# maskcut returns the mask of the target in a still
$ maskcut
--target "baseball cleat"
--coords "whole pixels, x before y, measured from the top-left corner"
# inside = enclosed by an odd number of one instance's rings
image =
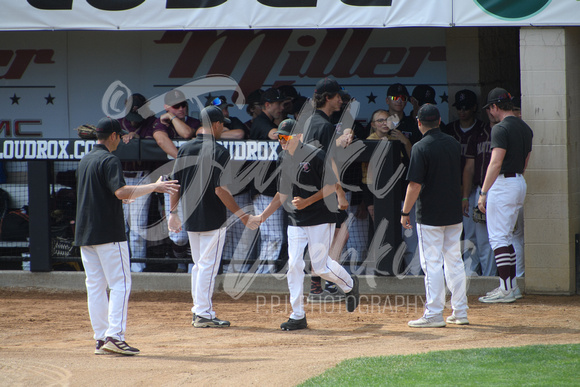
[[[109,352],[105,351],[102,347],[104,346],[105,342],[104,340],[97,340],[95,349],[94,354],[98,355],[102,355],[109,354]]]
[[[512,289],[513,294],[515,299],[519,299],[523,298],[523,295],[519,287],[520,286],[516,286],[516,287]]]
[[[138,349],[130,346],[124,341],[117,340],[107,336],[105,344],[102,347],[102,349],[108,352],[125,355],[130,356],[135,355],[141,353]]]
[[[221,320],[216,317],[217,318],[210,319],[204,318],[200,316],[196,316],[193,326],[197,328],[219,328],[228,327],[230,326],[230,322],[225,320]]]
[[[289,320],[288,321],[281,324],[281,329],[285,331],[290,331],[294,330],[305,329],[307,328],[307,324],[306,317],[303,318],[298,320],[296,319],[289,318]]]
[[[469,319],[468,321],[467,317],[457,317],[453,314],[447,318],[446,321],[447,323],[459,325],[465,325],[469,324]]]
[[[353,275],[352,276],[353,284],[352,288],[350,292],[346,293],[346,308],[348,312],[354,312],[358,306],[360,301],[359,286],[359,281],[357,276]]]
[[[484,296],[479,298],[479,301],[483,303],[510,303],[515,302],[515,298],[511,290],[505,292],[502,288],[497,288]]]
[[[409,321],[408,324],[409,327],[420,328],[437,328],[444,327],[447,325],[446,324],[442,317],[434,317],[428,318],[424,316],[416,320]]]

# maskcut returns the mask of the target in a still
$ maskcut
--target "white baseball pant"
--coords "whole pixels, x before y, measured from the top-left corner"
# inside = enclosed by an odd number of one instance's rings
[[[290,318],[295,319],[301,319],[305,317],[304,304],[304,270],[305,266],[304,257],[304,249],[308,245],[309,253],[313,272],[324,279],[337,284],[346,294],[352,290],[353,282],[352,278],[342,266],[328,255],[329,250],[334,234],[336,224],[326,224],[300,227],[294,226],[288,226],[288,274],[287,278],[290,294],[290,300],[293,311]]]
[[[212,299],[215,285],[215,279],[219,269],[226,233],[226,227],[215,230],[203,232],[187,232],[189,238],[194,265],[191,271],[191,290],[193,302],[192,312],[198,316],[210,319],[214,319],[216,315],[213,309]]]
[[[480,258],[477,244],[476,225],[473,219],[473,210],[477,202],[476,189],[472,189],[468,198],[468,217],[463,217],[463,231],[464,237],[462,251],[463,257],[465,264],[466,275],[471,276],[478,276],[478,266],[480,266]]]
[[[499,175],[487,194],[486,217],[490,244],[493,250],[505,246],[509,246],[513,244],[513,231],[518,217],[519,211],[523,206],[525,198],[527,186],[524,178],[521,174],[516,174],[518,176],[505,178],[503,175]]]
[[[422,268],[425,274],[426,299],[424,317],[429,318],[442,316],[445,304],[445,281],[451,293],[451,303],[453,311],[456,317],[467,317],[466,277],[463,262],[461,256],[460,241],[462,230],[462,223],[448,226],[431,226],[417,223],[418,246]]]
[[[81,246],[81,256],[86,276],[86,283],[89,314],[94,333],[94,340],[104,340],[107,336],[123,341],[126,329],[128,301],[131,290],[131,282],[130,261],[128,245],[127,241],[88,246]],[[111,291],[107,296],[107,285]]]
[[[486,223],[475,223],[475,230],[477,249],[482,276],[497,276],[497,268],[494,253],[489,242],[489,238]],[[475,190],[476,198],[478,198],[481,190],[480,186]]]

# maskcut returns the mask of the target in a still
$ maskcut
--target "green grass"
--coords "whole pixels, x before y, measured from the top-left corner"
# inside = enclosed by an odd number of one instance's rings
[[[543,386],[580,386],[580,344],[574,345],[540,345],[504,348],[481,348],[477,349],[431,352],[423,354],[357,358],[344,361],[321,375],[308,380],[300,386],[382,386],[386,385],[463,386],[479,386],[483,385],[504,386],[538,385]]]

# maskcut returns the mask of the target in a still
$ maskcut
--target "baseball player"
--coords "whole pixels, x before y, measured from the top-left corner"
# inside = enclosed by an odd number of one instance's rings
[[[499,122],[492,127],[491,140],[492,155],[478,201],[478,208],[486,214],[487,226],[490,244],[493,250],[500,278],[500,286],[479,299],[481,303],[510,303],[515,301],[515,294],[518,290],[516,280],[516,255],[512,242],[514,229],[520,209],[523,205],[527,186],[523,176],[531,154],[533,133],[529,126],[514,115],[511,95],[504,88],[495,88],[488,94],[487,103],[484,107],[491,121]]]
[[[181,188],[178,194],[171,196],[170,211],[168,224],[170,232],[178,232],[185,228],[188,234],[194,266],[191,272],[191,291],[194,304],[192,308],[193,316],[192,325],[197,328],[212,327],[229,327],[231,322],[218,319],[212,305],[212,299],[216,276],[219,268],[226,234],[226,207],[240,218],[244,224],[255,230],[259,224],[259,218],[251,216],[240,209],[227,187],[231,179],[229,164],[229,152],[220,144],[215,141],[220,138],[226,118],[218,106],[208,106],[201,111],[202,127],[198,130],[197,137],[180,147],[172,174],[175,179],[181,182]],[[183,226],[177,208],[180,199],[182,200]]]
[[[439,128],[441,120],[439,111],[434,105],[424,104],[417,113],[418,127],[424,137],[413,146],[407,177],[409,182],[401,214],[401,224],[406,230],[411,228],[410,212],[416,201],[416,224],[421,265],[425,275],[426,300],[424,314],[421,318],[408,322],[409,327],[422,328],[443,327],[447,324],[442,317],[445,304],[445,281],[451,293],[451,303],[454,313],[447,318],[447,322],[461,325],[469,323],[467,316],[466,278],[460,251],[460,240],[462,229],[462,218],[460,192],[461,169],[460,164],[460,144],[450,136],[443,133]]]
[[[128,301],[131,288],[131,281],[129,251],[125,231],[125,222],[123,214],[122,201],[131,200],[153,192],[176,193],[179,187],[176,181],[168,181],[136,186],[125,185],[120,159],[110,153],[116,150],[124,133],[118,121],[110,118],[102,118],[97,125],[97,143],[89,153],[82,158],[77,169],[77,210],[75,244],[81,248],[81,256],[86,275],[89,314],[96,342],[95,354],[104,354],[110,352],[126,355],[134,355],[139,353],[139,349],[129,346],[125,341]],[[111,290],[107,297],[107,287]]]
[[[444,127],[443,131],[458,140],[461,145],[461,170],[464,171],[467,160],[468,145],[471,139],[477,137],[488,125],[476,117],[477,107],[477,98],[475,93],[467,89],[458,91],[455,95],[455,101],[452,106],[456,108],[459,119],[455,120]],[[464,240],[471,241],[472,246],[478,246],[475,228],[475,223],[473,219],[473,209],[477,202],[475,187],[467,182],[462,180],[462,185],[464,193],[462,200],[463,211],[464,215],[463,223],[464,233]],[[474,248],[469,249],[464,244],[464,259],[466,262],[466,273],[470,276],[477,276],[480,270],[480,258],[483,254]],[[487,252],[489,255],[489,248]]]
[[[329,210],[329,206],[337,208],[336,191],[337,181],[334,173],[325,161],[325,152],[311,145],[301,143],[302,132],[293,119],[288,119],[281,122],[276,132],[282,149],[278,162],[280,173],[277,192],[272,201],[259,216],[263,222],[283,204],[289,215],[288,237],[288,282],[291,303],[293,311],[288,321],[281,324],[281,330],[295,330],[308,328],[304,308],[303,285],[305,264],[303,259],[305,246],[308,246],[313,271],[326,280],[335,283],[345,292],[347,312],[354,312],[359,302],[358,280],[355,275],[351,277],[343,267],[328,255],[336,224],[336,214]]]

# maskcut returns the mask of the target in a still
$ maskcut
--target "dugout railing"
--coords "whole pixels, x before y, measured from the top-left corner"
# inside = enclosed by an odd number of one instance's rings
[[[0,269],[19,269],[23,267],[32,271],[43,272],[54,270],[79,270],[81,261],[78,249],[74,249],[68,254],[62,252],[70,238],[63,238],[55,241],[54,223],[55,197],[61,191],[75,190],[74,175],[78,161],[96,143],[92,140],[68,139],[30,139],[24,140],[0,139],[0,160],[5,170],[7,179],[0,187],[10,195],[10,209],[17,210],[26,204],[29,218],[29,238],[23,241],[5,241],[0,232]],[[399,142],[383,141],[361,141],[362,145],[355,158],[349,161],[351,168],[360,168],[363,162],[373,164],[376,175],[370,190],[375,209],[375,224],[373,238],[369,242],[369,249],[365,258],[376,266],[376,274],[391,275],[402,269],[402,263],[394,256],[401,247],[400,204],[403,192],[404,168],[401,163],[401,147]],[[273,161],[276,142],[246,140],[223,142],[230,151],[232,163],[263,162]],[[162,164],[170,160],[152,139],[134,139],[128,144],[121,143],[115,154],[123,161],[154,161]],[[132,262],[144,262],[150,265],[175,265],[179,263],[192,263],[190,258],[175,258],[168,255],[166,248],[148,249],[148,257],[141,259],[132,259]],[[384,220],[380,228],[379,220]],[[21,194],[24,188],[26,195]],[[177,147],[182,143],[176,142]]]

